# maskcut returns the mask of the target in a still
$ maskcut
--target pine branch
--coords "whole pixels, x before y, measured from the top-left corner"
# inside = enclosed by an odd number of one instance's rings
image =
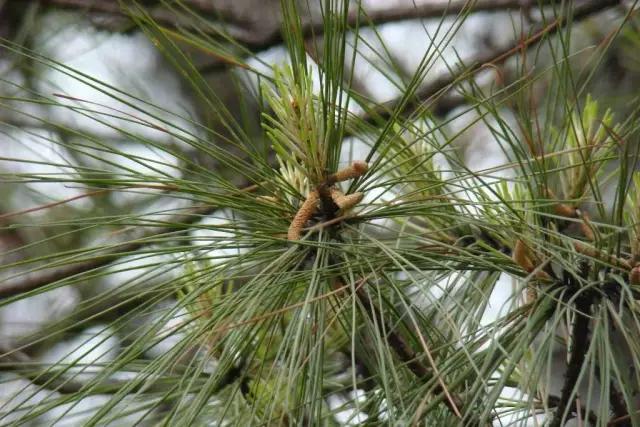
[[[610,380],[609,383],[609,403],[612,410],[612,419],[608,425],[617,420],[620,426],[624,427],[631,426],[628,422],[629,414],[628,410],[626,406],[624,396],[618,389],[614,380]],[[602,373],[599,365],[595,365],[595,372],[598,377],[602,378]]]
[[[610,422],[617,420],[617,425],[624,427],[631,426],[629,413],[627,408],[625,404],[625,400],[623,395],[617,388],[613,380],[610,383],[610,389],[609,398],[610,404],[613,410],[614,419]]]
[[[592,409],[587,414],[586,408],[582,407],[578,407],[577,403],[575,400],[570,407],[570,411],[575,413],[579,413],[583,420],[588,420],[593,426],[598,425],[598,418]],[[560,397],[553,395],[548,395],[547,400],[548,404],[553,407],[557,407],[560,402]]]
[[[570,359],[567,365],[567,370],[565,376],[565,380],[561,392],[560,399],[556,407],[556,412],[549,426],[552,427],[561,427],[565,418],[565,413],[570,409],[575,407],[573,396],[576,389],[589,344],[589,324],[590,320],[588,314],[591,309],[591,297],[586,295],[580,295],[575,302],[575,317],[573,322],[571,334],[572,342]]]
[[[383,314],[372,302],[372,298],[366,290],[364,286],[368,280],[368,276],[357,282],[354,286],[356,297],[370,318],[380,325],[384,325],[385,338],[390,347],[401,362],[403,362],[414,375],[421,381],[428,381],[433,379],[434,373],[433,369],[426,366],[421,362],[419,357],[401,335],[394,331],[393,327],[389,325]],[[443,395],[443,402],[451,413],[459,419],[465,413],[463,400],[459,396],[450,393],[442,379],[438,377],[438,382],[434,389],[434,393]],[[333,288],[341,288],[345,286],[338,283]]]

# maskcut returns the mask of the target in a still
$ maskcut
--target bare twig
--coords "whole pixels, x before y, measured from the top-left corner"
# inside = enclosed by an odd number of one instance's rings
[[[398,21],[431,18],[439,18],[469,12],[490,11],[516,9],[522,8],[522,0],[424,0],[420,1],[407,1],[401,4],[395,3],[387,7],[376,9],[364,9],[352,8],[347,17],[347,27],[353,27],[357,24],[361,26],[376,25]],[[304,37],[318,36],[324,33],[324,24],[321,16],[317,16],[302,22],[302,32]],[[265,32],[262,40],[252,40],[242,41],[253,47],[265,48],[283,42],[279,27],[273,29],[270,36]],[[546,0],[542,3],[550,2]]]

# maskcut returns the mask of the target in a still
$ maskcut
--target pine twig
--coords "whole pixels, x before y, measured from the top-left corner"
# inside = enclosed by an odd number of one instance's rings
[[[613,410],[614,419],[611,422],[615,420],[620,420],[617,425],[624,427],[631,426],[629,413],[625,403],[624,397],[618,389],[612,380],[610,383],[610,389],[609,398],[610,404]]]
[[[572,397],[578,383],[580,372],[583,366],[589,342],[589,319],[588,314],[592,305],[591,296],[578,296],[575,305],[575,318],[573,322],[571,334],[572,340],[571,356],[567,365],[567,370],[565,376],[565,380],[561,392],[560,399],[557,405],[555,414],[548,427],[561,427],[565,418],[565,414],[569,409],[574,408]]]
[[[630,426],[631,415],[629,414],[624,416],[615,418],[608,423],[607,422],[607,427],[625,427]],[[640,410],[636,410],[634,414],[640,414]]]
[[[570,412],[580,413],[583,420],[588,420],[593,426],[598,425],[598,418],[593,410],[587,412],[585,407],[578,408],[577,402],[575,400],[570,407]],[[553,395],[549,395],[547,399],[549,405],[555,407],[559,405],[560,399],[558,396]]]

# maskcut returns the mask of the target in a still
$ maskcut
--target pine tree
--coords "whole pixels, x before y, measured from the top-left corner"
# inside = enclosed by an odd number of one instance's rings
[[[636,1],[524,2],[492,0],[428,2],[381,8],[341,0],[282,2],[272,16],[270,5],[198,1],[110,2],[46,0],[52,11],[14,1],[0,11],[18,19],[0,42],[8,67],[0,84],[0,190],[7,203],[0,215],[0,328],[0,425],[422,425],[426,426],[549,425],[640,426],[640,227],[640,176],[638,172],[638,51],[640,32]],[[77,15],[58,12],[63,7],[100,15],[90,32],[128,37],[135,49],[150,43],[180,80],[167,80],[189,92],[191,107],[183,99],[158,99],[161,82],[142,78],[140,92],[114,86],[110,74],[92,75],[56,56],[38,32],[52,13],[69,27],[77,24]],[[398,59],[387,32],[390,25],[407,25],[407,47],[426,41],[409,63]],[[87,98],[65,88],[89,90]],[[132,60],[131,73],[146,70]],[[14,68],[30,78],[16,80]]]

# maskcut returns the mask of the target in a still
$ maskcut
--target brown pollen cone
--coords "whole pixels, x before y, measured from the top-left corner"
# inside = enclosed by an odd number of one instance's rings
[[[355,193],[347,195],[344,194],[339,190],[335,188],[331,188],[330,191],[331,197],[337,206],[341,209],[348,209],[354,206],[360,202],[364,196],[364,194],[360,192]]]
[[[351,165],[345,168],[338,171],[334,174],[329,177],[329,182],[332,183],[345,181],[350,179],[357,178],[365,174],[368,170],[368,164],[363,161],[354,161]]]
[[[299,240],[303,229],[306,223],[313,215],[316,211],[318,206],[319,195],[317,191],[313,189],[309,194],[294,217],[289,227],[287,236],[288,240]]]

